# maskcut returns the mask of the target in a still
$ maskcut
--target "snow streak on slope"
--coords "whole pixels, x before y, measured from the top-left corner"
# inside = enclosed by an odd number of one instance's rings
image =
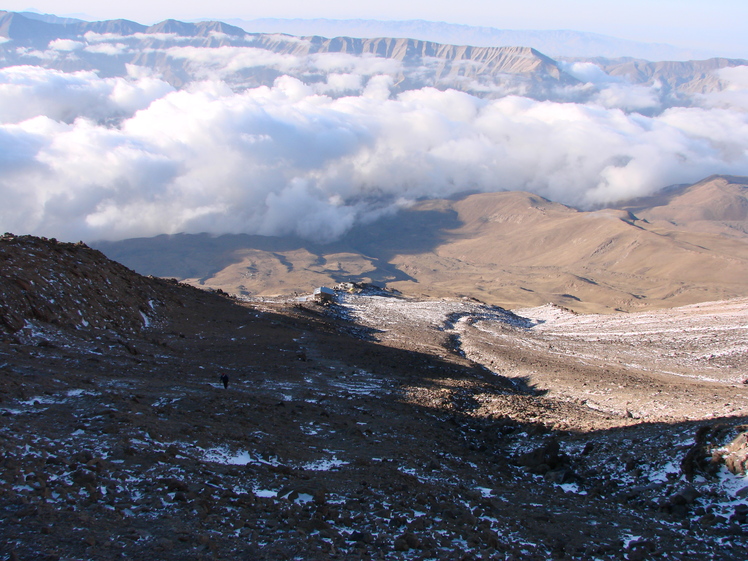
[[[748,310],[745,299],[700,304],[667,310],[619,315],[577,314],[553,305],[511,312],[469,300],[440,300],[426,301],[379,296],[340,294],[338,300],[345,317],[364,325],[374,339],[427,351],[448,348],[493,372],[534,388],[612,415],[652,419],[681,419],[718,417],[728,414],[740,414],[747,405],[742,390],[748,367],[745,344],[748,327]],[[698,397],[695,383],[719,389]],[[736,395],[726,401],[720,395],[726,390]]]

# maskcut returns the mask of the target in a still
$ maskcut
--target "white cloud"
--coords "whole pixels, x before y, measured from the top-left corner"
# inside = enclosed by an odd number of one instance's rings
[[[402,63],[394,59],[383,58],[368,54],[361,56],[356,56],[346,53],[321,53],[308,56],[308,63],[311,68],[325,72],[348,72],[368,76],[380,74],[387,74],[391,75],[396,74],[402,71]]]
[[[333,73],[327,75],[325,82],[314,84],[314,90],[319,93],[327,93],[338,94],[355,92],[360,93],[363,88],[363,77],[358,74],[341,74]]]
[[[183,59],[190,62],[197,76],[201,78],[222,79],[242,70],[263,67],[272,68],[282,73],[299,72],[369,76],[384,74],[396,75],[402,71],[402,64],[396,60],[367,55],[363,56],[356,56],[346,53],[325,53],[302,56],[273,52],[262,48],[231,46],[227,45],[215,48],[189,46],[169,47],[163,51],[170,57],[176,59]]]
[[[383,75],[378,75],[372,77],[369,79],[362,95],[365,98],[385,100],[389,99],[394,80],[391,76]]]
[[[66,52],[79,50],[85,47],[85,44],[81,42],[67,39],[57,39],[50,42],[48,46],[49,50],[61,51]]]
[[[732,85],[724,93],[696,98],[701,107],[673,108],[646,117],[629,109],[657,106],[656,88],[640,89],[619,80],[608,80],[588,66],[574,70],[596,82],[584,91],[588,103],[538,101],[516,95],[488,101],[460,92],[423,88],[392,96],[393,75],[380,75],[382,61],[347,57],[296,57],[248,48],[201,49],[183,46],[165,51],[218,75],[255,64],[322,72],[323,81],[308,84],[286,75],[272,85],[237,92],[219,80],[198,81],[178,92],[142,67],[128,66],[128,77],[100,78],[93,72],[65,73],[28,66],[0,69],[0,224],[0,230],[85,240],[108,239],[182,232],[293,234],[329,241],[355,224],[422,197],[442,197],[468,190],[488,191],[525,189],[564,203],[588,207],[652,193],[670,184],[696,181],[712,173],[748,174],[748,75],[742,70],[722,71],[721,77]],[[725,94],[735,98],[728,107]]]
[[[99,44],[87,45],[84,50],[89,53],[98,54],[103,54],[111,56],[118,56],[130,52],[128,47],[123,43],[116,43],[112,44],[108,43],[97,43]]]
[[[715,92],[701,97],[701,104],[712,107],[717,107],[734,110],[748,111],[748,66],[726,67],[715,71],[716,76],[726,85],[721,92]]]
[[[278,33],[272,34],[264,34],[266,38],[279,42],[289,43],[298,45],[311,46],[311,41],[300,37]],[[251,41],[254,39],[250,36],[246,36],[246,41]]]
[[[72,122],[80,117],[101,121],[125,118],[146,107],[153,101],[174,90],[167,83],[153,78],[145,77],[135,80],[120,78],[99,79],[94,72],[80,72],[68,73],[31,66],[0,68],[0,123],[18,123],[31,118],[42,115],[61,122]]]
[[[51,50],[41,51],[25,47],[20,47],[16,49],[16,54],[21,57],[32,58],[43,60],[53,60],[57,59],[61,57],[61,51]]]
[[[575,62],[573,63],[560,61],[559,66],[562,70],[584,83],[601,84],[605,84],[621,82],[621,78],[612,77],[607,74],[598,66],[590,62]]]
[[[189,41],[190,37],[184,37],[180,36],[175,33],[136,33],[125,35],[110,33],[104,33],[104,34],[88,31],[82,37],[87,43],[113,42],[120,41],[134,42],[148,40],[154,40],[166,42],[169,41]]]
[[[188,60],[199,70],[197,74],[203,77],[224,77],[243,69],[267,66],[286,72],[296,69],[303,63],[296,56],[273,52],[263,49],[248,47],[223,46],[216,48],[205,48],[190,46],[172,47],[165,50],[166,54],[172,58]]]
[[[631,84],[622,78],[608,75],[598,66],[589,62],[559,62],[561,69],[581,81],[585,85],[566,88],[570,100],[585,101],[601,105],[607,108],[619,108],[627,111],[646,112],[661,111],[667,104],[660,84],[647,85]]]
[[[641,112],[649,110],[661,110],[664,104],[659,84],[651,86],[638,85],[618,83],[609,83],[597,93],[591,97],[591,102],[598,103],[607,108],[619,108],[628,111],[632,111]]]
[[[733,67],[728,67],[720,69],[715,72],[720,79],[723,80],[729,84],[728,89],[733,90],[744,90],[748,89],[748,66],[737,66]]]

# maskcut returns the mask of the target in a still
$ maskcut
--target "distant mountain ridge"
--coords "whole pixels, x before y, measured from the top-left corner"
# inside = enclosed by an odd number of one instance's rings
[[[174,86],[179,87],[204,76],[206,65],[204,61],[194,62],[190,59],[191,52],[182,50],[175,54],[170,48],[194,47],[198,48],[257,49],[297,57],[309,57],[334,53],[366,58],[388,59],[398,63],[365,73],[391,75],[395,92],[428,86],[458,89],[486,97],[520,93],[546,99],[557,85],[578,84],[578,80],[564,71],[556,61],[531,48],[523,47],[484,47],[456,46],[412,39],[338,37],[330,39],[318,36],[298,38],[276,34],[252,34],[223,22],[188,23],[170,19],[148,27],[128,20],[93,22],[51,23],[10,12],[0,12],[0,35],[11,40],[0,45],[5,56],[1,66],[34,63],[38,65],[67,71],[94,70],[105,76],[125,75],[127,63],[149,67],[159,72]],[[281,75],[290,75],[311,83],[323,82],[330,71],[312,59],[308,62],[313,67],[290,67],[268,63],[250,63],[219,77],[238,89],[270,85]],[[97,35],[95,42],[130,38],[132,46],[116,54],[86,50],[92,46],[86,36],[89,32]],[[57,38],[80,42],[72,55],[59,50],[48,56],[46,52]]]
[[[38,17],[28,14],[0,11],[0,36],[16,41],[28,46],[43,47],[47,45],[43,42],[49,38],[77,38],[88,32],[106,34],[133,35],[139,33],[145,34],[172,33],[182,36],[199,37],[204,36],[213,31],[243,37],[247,33],[240,28],[216,21],[191,23],[169,19],[151,26],[146,26],[130,20],[122,19],[89,22],[70,18],[58,18],[54,16]]]
[[[385,37],[409,38],[442,43],[486,47],[516,46],[520,45],[534,48],[553,57],[590,57],[597,56],[616,58],[625,56],[650,60],[686,60],[711,57],[715,54],[658,43],[647,43],[627,40],[600,34],[570,30],[507,30],[490,27],[474,26],[419,20],[390,21],[352,19],[346,20],[261,18],[252,20],[231,19],[226,21],[250,32],[268,33],[279,32],[300,36],[319,35],[326,37],[349,36],[364,38]]]
[[[253,33],[281,33],[298,36],[319,36],[330,38],[343,36],[359,38],[407,38],[454,45],[469,45],[477,47],[528,46],[553,57],[599,57],[612,58],[629,57],[650,60],[687,60],[709,58],[722,54],[677,47],[662,43],[650,43],[628,40],[601,34],[564,29],[554,30],[514,30],[422,20],[398,20],[388,21],[364,19],[350,19],[344,20],[317,18],[312,19],[290,18],[261,18],[249,20],[235,18],[222,21]],[[26,11],[17,13],[23,17],[53,24],[88,23],[82,19]]]
[[[0,36],[9,39],[0,44],[0,66],[34,65],[68,72],[82,70],[94,71],[104,77],[126,75],[128,64],[150,68],[176,88],[180,88],[193,81],[209,78],[220,79],[236,90],[272,85],[278,77],[286,75],[294,77],[327,95],[338,96],[359,92],[372,75],[385,75],[391,79],[390,92],[396,94],[406,90],[427,87],[458,90],[487,99],[518,95],[536,99],[585,102],[596,95],[597,86],[587,83],[587,76],[574,74],[575,62],[591,62],[608,74],[610,80],[649,85],[661,84],[663,107],[688,104],[688,94],[720,91],[727,86],[714,71],[727,67],[748,65],[744,60],[722,58],[687,62],[653,62],[632,58],[608,58],[597,52],[595,58],[571,57],[566,61],[556,61],[531,45],[495,46],[458,45],[411,38],[376,37],[372,38],[306,36],[299,37],[277,33],[249,33],[240,27],[217,21],[186,22],[168,20],[149,26],[126,20],[88,22],[71,18],[0,11]],[[328,85],[328,77],[335,74],[353,76],[351,81]],[[237,62],[227,71],[227,62],[232,56]],[[293,60],[275,55],[293,56]],[[74,41],[60,44],[57,40]]]
[[[27,18],[55,24],[70,24],[87,21],[82,19],[69,17],[61,17],[51,14],[41,14],[43,13],[24,11],[26,12],[17,12],[21,15]]]

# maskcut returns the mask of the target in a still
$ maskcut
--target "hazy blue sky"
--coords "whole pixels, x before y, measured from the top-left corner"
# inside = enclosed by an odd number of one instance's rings
[[[148,24],[170,18],[183,20],[274,17],[287,18],[311,18],[318,17],[340,19],[357,18],[390,20],[416,19],[495,27],[503,29],[570,29],[594,32],[635,40],[669,43],[680,46],[721,51],[726,55],[748,57],[748,39],[745,32],[748,19],[748,0],[580,0],[423,0],[378,0],[374,2],[351,2],[347,0],[276,0],[272,2],[250,2],[235,0],[164,0],[131,0],[126,3],[109,3],[95,0],[7,0],[2,3],[2,9],[20,11],[32,8],[38,11],[60,15],[84,14],[93,19],[125,18]]]

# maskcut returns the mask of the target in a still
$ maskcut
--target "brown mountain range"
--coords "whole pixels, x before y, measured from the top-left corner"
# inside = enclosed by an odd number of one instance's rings
[[[407,38],[403,35],[362,38],[346,37],[327,38],[314,35],[295,37],[278,33],[249,33],[238,27],[215,21],[188,23],[169,19],[150,26],[122,19],[90,22],[52,16],[42,17],[0,10],[0,67],[31,64],[66,71],[91,70],[102,76],[124,76],[129,64],[148,67],[176,88],[180,88],[193,81],[205,79],[205,65],[168,53],[171,47],[238,49],[250,48],[300,59],[328,54],[389,60],[388,69],[379,71],[392,77],[392,92],[431,87],[462,90],[481,98],[497,98],[512,94],[566,102],[570,93],[565,86],[578,86],[582,83],[561,64],[530,46],[542,46],[542,50],[596,53],[592,59],[588,56],[565,57],[566,61],[593,62],[611,76],[636,84],[659,85],[660,92],[671,94],[663,98],[665,105],[689,105],[689,94],[721,91],[730,86],[715,72],[722,68],[744,66],[747,61],[740,59],[716,58],[705,60],[651,62],[637,58],[607,58],[599,54],[611,51],[607,38],[567,31],[545,33],[531,32],[501,32],[487,43],[474,35],[475,42],[460,40],[453,44]],[[221,78],[233,88],[241,89],[273,84],[280,75],[291,75],[311,85],[324,80],[327,72],[313,65],[294,68],[270,62],[236,69]],[[57,38],[87,43],[87,32],[111,38],[124,36],[130,48],[106,54],[82,48],[73,52],[55,51],[54,56],[42,55]],[[663,50],[630,42],[619,44],[614,51],[643,55],[683,56],[669,49]],[[287,22],[282,25],[286,31],[295,27]],[[411,28],[419,36],[423,33]]]
[[[170,277],[247,296],[307,293],[317,286],[349,281],[383,283],[406,294],[437,297],[466,296],[506,307],[523,307],[551,302],[579,311],[625,311],[669,307],[748,295],[748,178],[713,176],[693,185],[671,189],[656,197],[633,201],[619,207],[593,211],[580,211],[525,192],[476,193],[457,200],[430,200],[370,225],[358,227],[337,243],[321,245],[298,239],[249,236],[176,235],[97,244],[107,255],[142,273]]]

